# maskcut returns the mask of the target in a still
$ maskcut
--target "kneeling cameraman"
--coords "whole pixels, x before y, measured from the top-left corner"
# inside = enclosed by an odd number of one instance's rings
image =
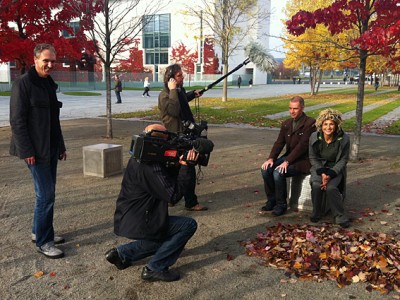
[[[114,217],[114,234],[136,240],[129,243],[107,251],[105,255],[107,260],[121,270],[127,268],[135,262],[149,256],[153,256],[142,270],[141,279],[148,281],[175,281],[180,279],[179,273],[171,272],[168,268],[175,263],[180,255],[189,239],[193,236],[198,226],[194,219],[187,217],[168,215],[168,203],[176,204],[182,197],[186,183],[177,181],[179,168],[173,167],[167,167],[164,163],[156,162],[140,162],[131,156],[121,184],[121,190],[116,203],[116,209]],[[161,131],[166,131],[165,127],[159,124],[153,124],[146,127],[145,132],[151,132],[152,136],[167,138]],[[186,161],[197,161],[198,155],[195,150],[189,150],[187,156]],[[179,165],[186,165],[182,155],[179,161]]]

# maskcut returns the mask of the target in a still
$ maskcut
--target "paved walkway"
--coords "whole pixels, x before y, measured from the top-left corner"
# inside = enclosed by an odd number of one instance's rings
[[[59,100],[63,102],[63,107],[61,111],[61,119],[95,118],[106,114],[106,104],[105,91],[98,91],[103,95],[99,96],[86,97],[76,96],[71,96],[60,93],[58,95]],[[289,84],[273,84],[269,85],[258,85],[251,88],[245,86],[241,88],[233,87],[228,89],[228,97],[233,98],[257,98],[278,96],[288,94],[305,93],[309,92],[310,88],[308,84],[293,85]],[[151,98],[143,98],[141,90],[124,90],[122,93],[122,104],[114,104],[115,100],[115,95],[112,91],[112,112],[117,113],[130,112],[150,109],[157,104],[158,91],[150,91]],[[5,126],[9,126],[9,97],[4,96],[0,96],[0,127]],[[222,89],[217,88],[206,91],[203,97],[221,97]],[[326,89],[344,88],[344,86],[331,85],[327,85],[322,89]],[[190,91],[190,86],[185,88]]]
[[[58,95],[59,100],[63,102],[63,107],[61,111],[61,120],[88,118],[94,118],[106,115],[106,104],[105,91],[98,91],[102,96],[71,96],[60,93]],[[233,87],[229,88],[228,93],[228,97],[232,98],[253,99],[267,97],[282,96],[290,94],[299,94],[309,92],[310,88],[308,84],[272,84],[268,85],[258,85],[251,88],[246,86],[241,88]],[[136,90],[126,90],[122,92],[122,104],[114,104],[115,100],[115,96],[112,91],[112,113],[119,113],[130,112],[150,109],[157,104],[158,91],[150,92],[151,97],[142,98],[142,91]],[[0,127],[9,126],[9,97],[4,96],[0,96]],[[222,91],[219,87],[206,91],[203,97],[221,97]],[[398,111],[381,117],[379,122],[385,122],[388,117],[391,122],[399,119]],[[289,116],[289,113],[287,111],[265,116],[267,118],[274,119]],[[321,86],[321,90],[343,88],[347,88],[350,86],[340,85],[332,85],[328,84]],[[310,111],[327,107],[332,104],[327,103],[306,107],[306,111]],[[376,104],[364,107],[365,112],[375,108]],[[356,113],[354,111],[344,114],[346,118],[350,118]],[[190,86],[186,88],[190,91]],[[396,99],[388,99],[393,101]]]

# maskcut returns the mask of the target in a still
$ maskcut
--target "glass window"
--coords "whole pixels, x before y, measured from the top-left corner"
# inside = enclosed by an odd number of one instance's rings
[[[62,32],[62,36],[65,38],[71,38],[76,37],[76,32],[79,31],[80,27],[80,25],[79,21],[73,21],[75,22],[71,22],[67,25],[71,28],[72,28],[72,33],[68,32],[70,31],[64,30]]]
[[[160,53],[160,64],[169,64],[168,57],[168,52],[164,52]]]

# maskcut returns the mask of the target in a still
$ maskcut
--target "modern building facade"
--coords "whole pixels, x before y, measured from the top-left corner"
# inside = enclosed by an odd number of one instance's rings
[[[201,18],[195,17],[188,10],[188,4],[191,8],[201,10],[205,1],[208,1],[209,7],[215,0],[193,0],[189,3],[183,0],[172,0],[171,5],[167,5],[154,15],[145,17],[146,24],[143,29],[142,35],[141,48],[143,49],[144,65],[153,71],[155,81],[157,81],[157,74],[162,74],[164,69],[171,63],[171,49],[179,43],[183,43],[189,49],[198,50],[199,56],[195,70],[196,74],[195,78],[201,81],[202,75],[202,47],[205,35],[211,37],[214,35],[213,29],[208,27],[206,23],[202,22]],[[228,61],[229,71],[243,62],[246,58],[244,48],[250,41],[256,41],[267,49],[269,48],[269,40],[270,24],[269,17],[259,21],[256,26],[250,30],[249,34],[241,43],[237,51],[233,52]],[[243,67],[230,77],[231,82],[240,75],[245,80],[252,79],[254,84],[266,84],[268,75],[257,68],[252,62]],[[271,11],[271,0],[258,0],[258,5],[255,10],[259,9],[267,13]],[[216,45],[215,50],[220,60],[219,62],[222,66],[221,56],[222,52],[220,48]]]

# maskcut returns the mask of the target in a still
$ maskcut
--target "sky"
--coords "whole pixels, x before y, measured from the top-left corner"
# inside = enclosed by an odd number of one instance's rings
[[[280,36],[284,26],[280,20],[285,18],[283,11],[284,7],[285,8],[287,0],[271,0],[271,13],[272,11],[271,19],[270,34],[274,36]],[[277,38],[270,37],[270,46],[271,54],[276,58],[280,57],[284,57],[284,53],[282,53],[283,50],[281,46],[283,45],[282,41]]]

